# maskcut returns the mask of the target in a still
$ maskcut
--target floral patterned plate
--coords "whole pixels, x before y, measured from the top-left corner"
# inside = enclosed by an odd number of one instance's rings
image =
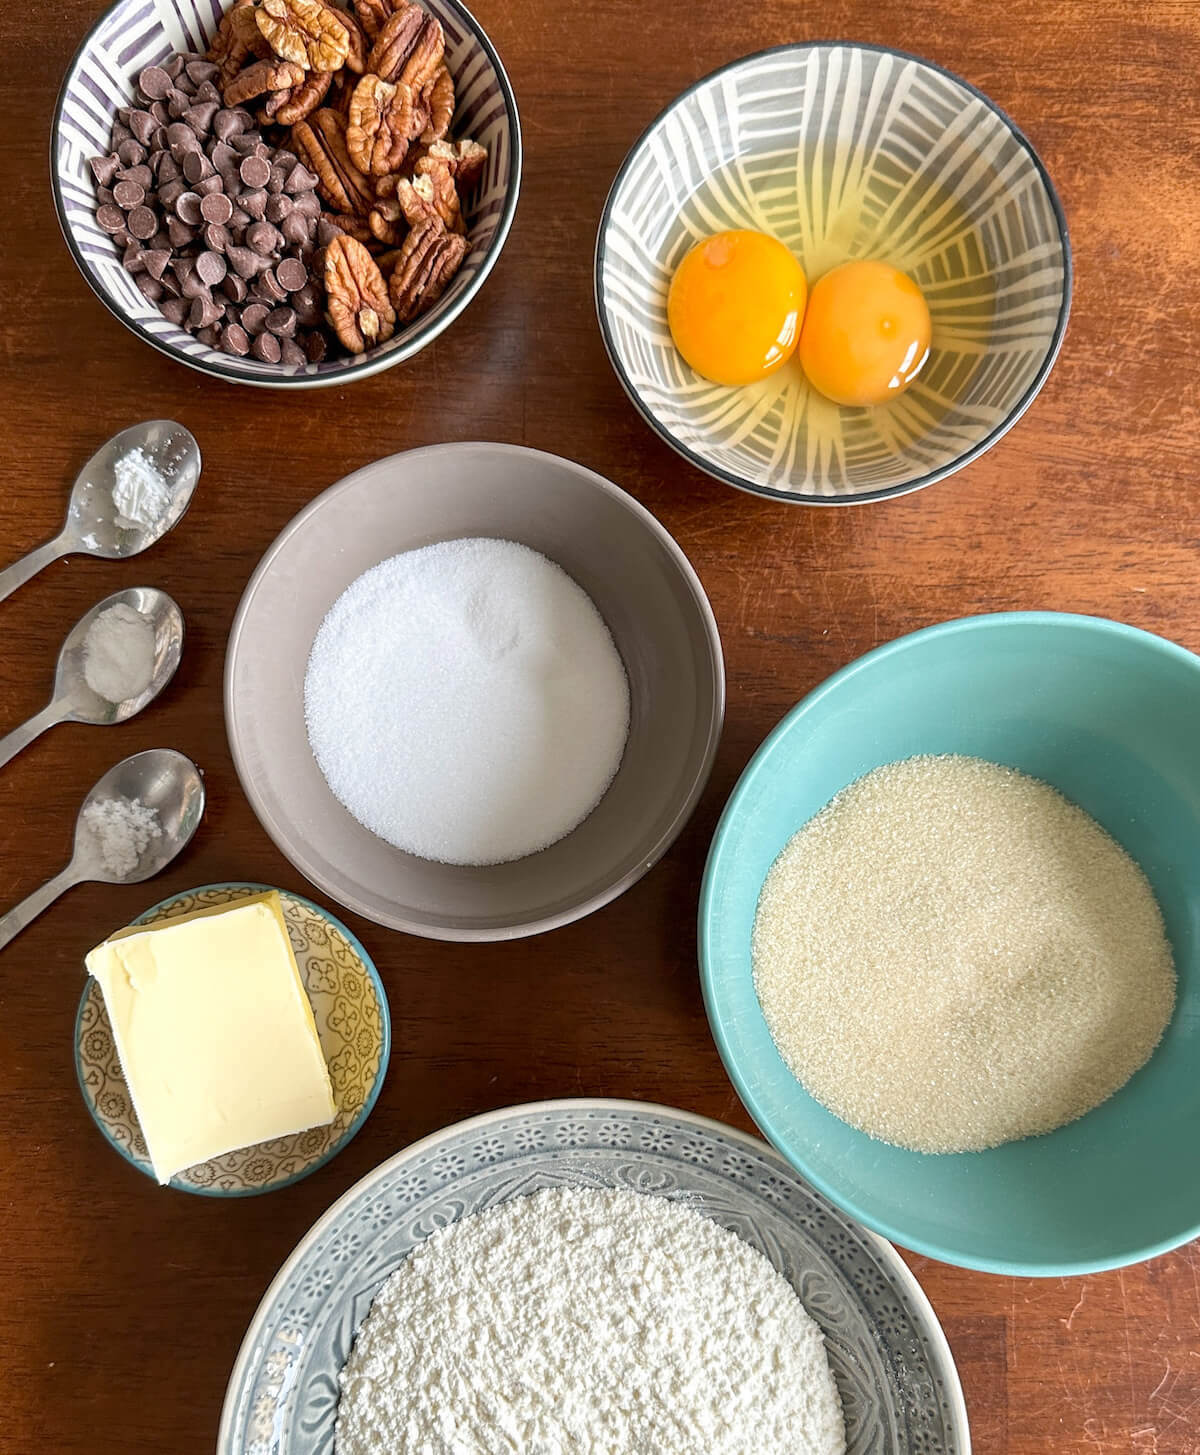
[[[493,1111],[438,1132],[387,1160],[348,1191],[307,1233],[268,1289],[243,1341],[228,1387],[218,1438],[218,1455],[333,1455],[339,1372],[376,1291],[416,1245],[441,1226],[512,1198],[550,1186],[618,1187],[683,1200],[748,1241],[788,1278],[823,1331],[845,1416],[848,1455],[970,1455],[970,1439],[962,1391],[946,1339],[920,1287],[890,1244],[852,1222],[798,1176],[772,1147],[739,1131],[683,1111],[628,1101],[564,1100]]]
[[[379,1096],[390,1053],[390,1019],[385,991],[373,963],[356,937],[331,914],[303,897],[281,889],[281,903],[297,963],[308,994],[330,1074],[338,1113],[332,1123],[221,1156],[178,1173],[168,1185],[181,1190],[209,1196],[249,1196],[290,1185],[324,1165],[356,1135]],[[77,1076],[86,1106],[105,1137],[122,1156],[150,1178],[154,1174],[121,1069],[101,991],[89,975],[80,1003],[75,1032]],[[174,896],[149,909],[133,923],[148,924],[195,910],[232,902],[271,887],[247,882],[209,885]]]

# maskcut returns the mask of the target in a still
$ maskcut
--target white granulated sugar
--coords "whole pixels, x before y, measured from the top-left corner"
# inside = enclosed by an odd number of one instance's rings
[[[151,841],[161,837],[161,828],[157,811],[138,799],[117,798],[92,802],[83,811],[83,821],[92,835],[105,870],[115,878],[121,879],[136,870],[142,855]]]
[[[334,604],[315,637],[305,679],[305,717],[313,754],[334,795],[359,822],[388,842],[425,859],[454,864],[486,865],[510,861],[543,849],[572,831],[598,804],[619,767],[629,725],[629,691],[625,670],[610,633],[589,597],[560,567],[522,544],[468,537],[393,556],[359,577]]]
[[[917,757],[878,768],[843,791],[787,844],[766,879],[758,905],[752,948],[755,984],[768,1026],[783,1058],[811,1095],[844,1120],[878,1139],[927,1153],[978,1150],[1057,1129],[1109,1098],[1150,1058],[1171,1016],[1176,992],[1172,955],[1154,893],[1140,868],[1085,812],[1045,784],[1005,767],[966,757]]]
[[[438,1231],[417,1248],[377,1294],[343,1369],[335,1435],[335,1455],[752,1455],[844,1455],[846,1432],[821,1333],[786,1279],[765,1258],[733,1233],[679,1203],[626,1191],[556,1188],[514,1199]]]
[[[119,602],[100,613],[91,624],[85,638],[83,652],[84,678],[89,688],[106,701],[117,704],[139,697],[150,685],[153,675],[155,652],[155,636],[153,623],[149,618],[126,603]]]
[[[152,528],[158,524],[170,506],[171,494],[167,481],[152,460],[139,446],[128,451],[115,462],[112,496],[115,509],[117,525],[127,528]]]

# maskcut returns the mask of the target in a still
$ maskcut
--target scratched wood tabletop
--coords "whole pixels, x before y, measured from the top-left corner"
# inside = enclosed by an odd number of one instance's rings
[[[10,232],[1,256],[0,539],[10,559],[56,532],[73,474],[104,437],[145,416],[175,417],[195,431],[206,457],[200,491],[184,526],[137,563],[60,562],[2,606],[0,732],[44,705],[61,637],[89,605],[135,583],[168,587],[187,613],[187,655],[167,697],[122,729],[58,727],[0,774],[0,902],[12,904],[62,866],[79,799],[109,764],[138,749],[170,744],[196,757],[206,772],[211,808],[193,849],[152,887],[76,889],[2,954],[0,966],[0,1447],[9,1455],[211,1452],[226,1378],[246,1324],[275,1269],[316,1216],[368,1169],[416,1137],[475,1112],[545,1096],[611,1095],[668,1102],[748,1127],[708,1034],[697,981],[693,914],[704,856],[720,807],[757,743],[790,705],[836,668],[887,639],[952,616],[1008,608],[1055,608],[1115,616],[1200,650],[1200,544],[1197,524],[1200,130],[1200,11],[1192,0],[1008,0],[1002,5],[856,0],[565,5],[552,0],[479,0],[478,14],[511,72],[528,151],[518,219],[495,273],[465,316],[414,362],[342,390],[284,396],[216,383],[157,356],[109,317],[74,270],[54,220],[45,159],[54,98],[69,57],[100,9],[96,0],[7,7],[0,182]],[[695,564],[719,617],[729,672],[728,722],[712,782],[683,838],[648,878],[593,918],[538,940],[486,947],[425,943],[346,916],[377,961],[391,998],[395,1045],[383,1097],[355,1143],[307,1182],[267,1198],[219,1202],[161,1190],[116,1158],[90,1122],[74,1080],[71,1037],[85,950],[163,894],[208,881],[247,878],[307,889],[253,818],[232,771],[220,710],[223,650],[236,603],[256,560],[285,522],[319,490],[369,460],[409,446],[471,438],[519,442],[576,458],[628,488],[668,526]],[[1045,389],[1017,428],[960,476],[903,500],[844,510],[791,509],[734,492],[679,462],[637,419],[606,362],[592,310],[591,248],[607,186],[632,140],[677,92],[718,65],[770,44],[820,36],[882,42],[927,56],[978,85],[1027,130],[1059,189],[1070,223],[1078,278],[1067,342]],[[1088,1279],[1035,1281],[978,1275],[911,1257],[957,1354],[978,1451],[990,1455],[1200,1451],[1200,1245],[1144,1265]]]

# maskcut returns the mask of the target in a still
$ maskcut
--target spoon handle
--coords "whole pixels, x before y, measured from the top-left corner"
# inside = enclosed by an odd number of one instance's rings
[[[51,704],[0,739],[0,768],[6,764],[44,731],[62,720],[62,710],[56,702]]]
[[[81,881],[73,862],[0,918],[0,949],[2,949],[69,888]]]
[[[0,602],[52,562],[69,553],[69,548],[62,534],[39,547],[0,572]]]

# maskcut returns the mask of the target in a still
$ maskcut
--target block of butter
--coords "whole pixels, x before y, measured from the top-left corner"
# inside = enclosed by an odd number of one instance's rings
[[[102,990],[123,1071],[158,1180],[164,1184],[180,1170],[236,1149],[330,1122],[336,1114],[331,1084],[309,1003],[289,940],[278,893],[271,891],[145,926],[123,930],[87,954],[86,964]]]

